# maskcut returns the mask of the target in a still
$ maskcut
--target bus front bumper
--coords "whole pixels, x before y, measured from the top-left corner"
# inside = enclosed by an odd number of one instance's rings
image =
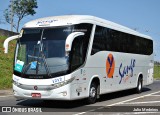
[[[18,98],[34,99],[50,100],[71,100],[70,95],[70,84],[68,84],[64,86],[60,87],[56,89],[52,89],[40,90],[38,89],[39,87],[42,88],[42,86],[34,85],[36,86],[30,86],[28,87],[33,87],[33,89],[32,90],[24,89],[15,85],[14,83],[13,86],[13,92],[15,97]]]

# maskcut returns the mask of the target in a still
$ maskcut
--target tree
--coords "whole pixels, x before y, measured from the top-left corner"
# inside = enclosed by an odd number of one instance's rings
[[[12,24],[14,25],[12,26],[16,29],[17,33],[19,31],[19,27],[21,20],[25,17],[29,15],[33,15],[32,16],[36,13],[35,8],[38,8],[37,4],[37,0],[12,0],[11,5],[8,6],[8,10],[7,8],[4,12],[4,16],[7,23]],[[17,19],[16,23],[12,23],[15,22],[12,20]],[[12,17],[14,18],[11,18]]]

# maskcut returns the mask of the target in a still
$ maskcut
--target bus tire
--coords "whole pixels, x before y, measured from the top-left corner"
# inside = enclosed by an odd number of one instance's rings
[[[136,93],[141,93],[142,91],[142,85],[143,87],[142,83],[142,79],[143,78],[139,77],[137,82]]]
[[[89,96],[87,100],[89,104],[92,104],[96,102],[97,98],[97,88],[98,88],[96,83],[94,82],[92,82],[90,86],[89,92]]]

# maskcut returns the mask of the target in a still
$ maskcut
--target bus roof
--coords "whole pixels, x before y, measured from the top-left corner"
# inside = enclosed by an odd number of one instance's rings
[[[127,27],[123,26],[107,20],[99,18],[94,16],[86,15],[65,15],[61,16],[55,16],[42,18],[34,20],[29,22],[24,25],[24,28],[28,28],[45,27],[61,26],[74,25],[72,24],[88,23],[94,24],[110,28],[116,30],[131,34],[135,35],[149,39],[151,39],[151,37],[140,33]]]

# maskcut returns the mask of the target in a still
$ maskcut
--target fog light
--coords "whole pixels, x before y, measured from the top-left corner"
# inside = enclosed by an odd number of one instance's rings
[[[62,92],[64,97],[65,95],[66,97],[67,93],[66,90],[65,92]]]

